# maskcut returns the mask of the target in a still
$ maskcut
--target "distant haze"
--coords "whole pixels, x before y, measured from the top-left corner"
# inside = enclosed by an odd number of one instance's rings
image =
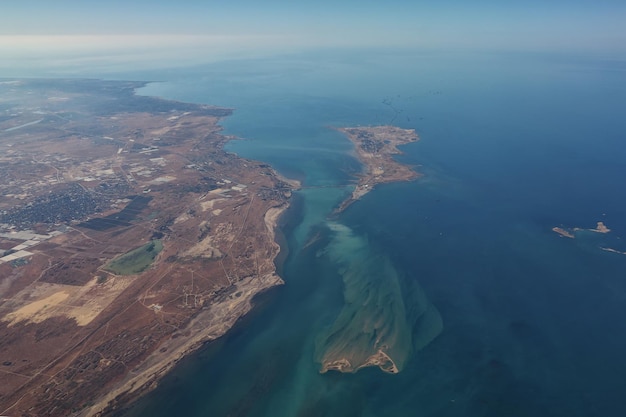
[[[626,2],[608,0],[534,1],[410,1],[401,0],[379,1],[251,1],[247,0],[166,2],[160,1],[109,2],[24,0],[0,5],[0,76],[20,68],[79,73],[85,68],[98,67],[101,71],[114,70],[123,65],[139,65],[146,68],[188,65],[235,57],[298,51],[310,48],[374,47],[491,50],[579,53],[592,53],[604,56],[624,56],[626,51]]]

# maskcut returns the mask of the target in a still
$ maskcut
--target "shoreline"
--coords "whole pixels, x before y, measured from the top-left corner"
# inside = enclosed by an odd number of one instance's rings
[[[196,352],[206,344],[224,336],[242,318],[254,308],[254,298],[266,291],[277,286],[284,285],[284,281],[278,274],[275,264],[272,272],[260,276],[250,277],[230,286],[219,301],[212,303],[210,307],[193,318],[179,333],[196,335],[188,337],[177,335],[168,339],[133,371],[128,372],[122,381],[118,382],[115,387],[89,407],[76,415],[82,417],[103,417],[124,407],[132,407],[132,404],[157,387],[161,379],[183,359]],[[287,201],[279,205],[268,208],[263,216],[263,222],[273,247],[273,253],[270,260],[273,265],[281,250],[280,245],[275,241],[280,219],[291,205]],[[277,172],[273,167],[268,166],[268,170],[280,183],[285,184],[290,188],[288,199],[291,192],[301,187],[300,181],[290,179]],[[230,141],[240,139],[234,136],[220,134],[225,139],[221,147]],[[159,100],[168,100],[161,97],[154,97]],[[239,294],[233,300],[232,294]]]
[[[284,280],[274,271],[261,277],[252,278],[236,284],[223,296],[223,300],[227,299],[228,295],[241,292],[242,296],[235,298],[236,302],[230,303],[216,303],[192,319],[185,328],[181,329],[181,334],[195,334],[195,336],[171,338],[161,344],[160,349],[155,351],[134,370],[128,373],[122,381],[118,382],[116,387],[100,398],[92,406],[75,415],[82,417],[101,417],[129,406],[157,387],[161,379],[167,375],[181,360],[197,351],[207,343],[211,342],[223,336],[242,318],[254,308],[254,298],[259,295],[277,286],[284,285]],[[265,213],[264,222],[269,233],[274,238],[278,229],[278,223],[280,218],[289,207],[288,203],[276,207],[272,207]],[[279,246],[274,240],[277,250],[272,260],[276,259],[280,250]],[[165,348],[166,354],[161,353]]]
[[[162,344],[160,350],[155,352],[133,371],[129,372],[125,378],[114,388],[97,400],[95,404],[77,415],[83,417],[96,417],[105,416],[122,408],[131,406],[136,401],[157,387],[161,379],[183,359],[201,348],[206,344],[223,336],[242,318],[254,308],[253,298],[270,289],[284,284],[283,279],[276,274],[269,274],[260,279],[264,285],[256,286],[251,279],[236,287],[229,292],[243,292],[242,296],[237,298],[238,302],[228,305],[227,314],[223,314],[224,306],[220,304],[214,305],[194,318],[181,332],[187,334],[197,332],[195,336],[186,338],[182,337],[172,338]],[[169,353],[165,356],[159,351],[165,348]]]
[[[48,80],[22,80],[6,100],[9,107],[47,110],[48,118],[37,124],[27,124],[34,117],[28,111],[1,125],[2,140],[16,142],[11,150],[17,163],[30,165],[32,152],[56,155],[55,167],[40,162],[41,175],[55,181],[53,190],[28,177],[23,178],[23,199],[16,203],[11,193],[0,194],[0,203],[12,208],[4,222],[22,234],[0,237],[3,246],[21,248],[27,239],[26,262],[0,263],[0,269],[8,284],[0,289],[5,301],[0,307],[0,327],[8,341],[0,351],[13,372],[6,374],[0,406],[1,415],[105,416],[118,414],[154,388],[182,359],[223,335],[255,307],[255,296],[284,283],[278,272],[280,220],[291,204],[292,191],[300,187],[300,182],[284,177],[263,161],[247,159],[224,150],[224,144],[237,138],[223,134],[219,121],[232,114],[233,109],[139,95],[137,89],[149,83],[136,81],[52,79]],[[122,276],[103,269],[109,260],[131,252],[157,238],[164,246],[146,269]],[[70,213],[76,224],[57,221],[67,215],[62,205],[48,203],[70,196],[84,203]],[[27,203],[37,202],[48,217],[37,221]],[[40,333],[55,335],[45,339],[45,350],[29,342]],[[69,119],[56,116],[75,111],[83,117]],[[144,206],[132,205],[137,196],[145,196]],[[65,135],[67,129],[81,133],[80,137]],[[47,97],[67,97],[62,101],[49,101]],[[89,223],[84,219],[102,219]]]

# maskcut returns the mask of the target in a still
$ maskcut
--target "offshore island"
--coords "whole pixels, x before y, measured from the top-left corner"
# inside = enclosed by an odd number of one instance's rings
[[[377,184],[411,180],[421,176],[410,167],[395,160],[393,156],[401,153],[397,146],[419,141],[418,137],[414,129],[404,129],[389,125],[382,126],[360,127],[352,127],[336,128],[341,132],[355,145],[356,158],[364,165],[363,172],[358,175],[358,183],[350,196],[340,204],[336,211],[340,212],[372,190]]]
[[[570,228],[558,227],[553,227],[551,230],[556,233],[561,237],[572,239],[576,239],[578,232],[591,232],[601,234],[607,234],[611,232],[611,229],[606,226],[603,221],[598,221],[595,228],[584,228],[576,227]],[[622,255],[626,255],[626,251],[620,250],[613,248],[605,246],[600,246],[600,249],[604,251]]]
[[[316,339],[316,359],[320,364],[320,372],[336,371],[344,373],[354,373],[365,367],[379,367],[383,372],[394,374],[400,373],[412,354],[432,341],[442,331],[442,320],[440,314],[427,298],[417,282],[412,282],[403,287],[399,275],[388,256],[371,246],[370,242],[347,227],[331,221],[328,225],[334,236],[324,252],[338,267],[343,279],[343,291],[346,302],[333,323]],[[395,160],[393,156],[401,153],[398,146],[417,141],[418,137],[414,130],[385,125],[381,126],[338,128],[354,143],[356,156],[363,166],[363,170],[358,176],[358,183],[349,197],[340,204],[335,213],[339,213],[373,189],[377,184],[411,180],[421,176],[409,166]]]
[[[280,249],[274,238],[279,217],[288,208],[292,190],[299,185],[279,176],[270,166],[223,151],[224,143],[234,138],[221,135],[220,119],[233,113],[231,109],[138,96],[134,91],[147,83],[91,80],[0,80],[0,257],[0,373],[0,415],[25,416],[109,415],[155,386],[156,382],[184,356],[222,335],[251,309],[253,296],[282,283],[273,263]]]

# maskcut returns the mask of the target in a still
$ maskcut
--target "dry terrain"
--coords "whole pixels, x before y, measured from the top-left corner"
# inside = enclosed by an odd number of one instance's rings
[[[351,196],[342,203],[336,211],[341,212],[351,204],[372,190],[377,184],[410,180],[416,178],[420,175],[406,165],[398,162],[394,159],[393,155],[402,153],[397,149],[397,146],[417,141],[418,137],[414,130],[401,128],[393,126],[373,126],[371,127],[357,127],[339,128],[338,130],[346,135],[355,146],[356,156],[364,166],[364,171],[360,174],[358,183]]]
[[[184,355],[227,331],[251,306],[251,300],[259,292],[282,283],[273,263],[279,249],[273,237],[279,215],[287,208],[292,186],[266,165],[225,152],[222,145],[231,138],[220,135],[219,119],[232,113],[230,109],[176,102],[134,95],[134,91],[145,83],[86,80],[0,80],[0,365],[0,415],[19,416],[105,415],[148,389]]]

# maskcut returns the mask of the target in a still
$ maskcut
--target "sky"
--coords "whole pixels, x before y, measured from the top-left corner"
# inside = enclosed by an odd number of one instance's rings
[[[2,0],[0,8],[0,69],[46,66],[52,68],[79,68],[89,65],[112,65],[177,66],[235,57],[301,51],[310,48],[408,48],[524,51],[598,54],[607,57],[626,57],[626,1],[608,0],[463,0],[378,0],[290,0],[206,0],[202,1],[92,0]]]

